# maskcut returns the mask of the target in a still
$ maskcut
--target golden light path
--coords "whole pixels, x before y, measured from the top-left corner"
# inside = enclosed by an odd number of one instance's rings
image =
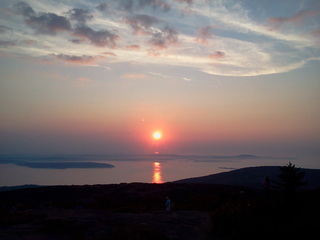
[[[153,179],[152,183],[163,183],[161,173],[161,167],[160,162],[154,162],[153,167]]]

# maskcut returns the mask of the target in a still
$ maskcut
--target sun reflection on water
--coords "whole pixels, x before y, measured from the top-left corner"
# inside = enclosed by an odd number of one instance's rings
[[[154,162],[153,167],[153,183],[163,183],[161,173],[161,166],[160,162]]]

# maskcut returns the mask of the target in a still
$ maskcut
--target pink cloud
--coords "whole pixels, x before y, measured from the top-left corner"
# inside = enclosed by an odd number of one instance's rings
[[[85,86],[91,82],[92,82],[92,79],[84,77],[80,77],[75,80],[75,84],[80,87],[81,87]]]
[[[111,52],[104,52],[101,54],[108,56],[116,57],[117,55]]]
[[[140,46],[138,45],[130,45],[126,47],[126,49],[131,50],[140,50]]]
[[[81,83],[85,83],[93,81],[92,80],[88,78],[78,78],[75,80]]]
[[[201,44],[205,44],[207,43],[207,39],[211,37],[212,35],[211,28],[212,30],[213,26],[207,26],[200,28],[198,31],[198,35],[196,39],[196,42],[203,43]]]
[[[319,12],[306,10],[302,10],[289,17],[285,17],[269,18],[268,21],[272,26],[273,29],[276,29],[288,23],[291,23],[301,25],[304,19],[310,17],[314,16],[319,14]]]
[[[147,52],[148,56],[155,57],[159,57],[161,55],[157,50],[150,48],[152,49],[148,49]]]
[[[121,77],[125,79],[145,79],[146,77],[146,75],[138,73],[128,73],[121,76]]]

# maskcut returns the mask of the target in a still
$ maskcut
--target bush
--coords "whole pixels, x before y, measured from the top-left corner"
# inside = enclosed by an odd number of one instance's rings
[[[306,182],[302,181],[303,178],[305,174],[303,171],[302,173],[300,168],[296,168],[295,165],[290,162],[286,166],[280,167],[281,174],[278,176],[280,180],[281,181],[277,184],[279,185],[281,190],[288,196],[292,196],[294,192],[298,189],[299,186],[306,184]]]

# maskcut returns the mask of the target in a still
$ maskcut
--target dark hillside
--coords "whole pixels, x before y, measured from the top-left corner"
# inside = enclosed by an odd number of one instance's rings
[[[314,221],[320,214],[320,189],[306,190],[301,190],[289,197],[277,191],[267,194],[254,188],[230,185],[231,183],[258,182],[257,187],[261,185],[261,177],[267,174],[274,180],[274,172],[278,168],[269,167],[241,169],[220,174],[183,181],[194,181],[194,183],[181,183],[148,184],[140,183],[101,185],[67,186],[55,186],[28,188],[0,192],[0,238],[5,240],[18,239],[24,240],[35,239],[47,240],[51,239],[104,240],[118,240],[122,239],[133,240],[166,240],[170,239],[174,240],[245,239],[307,239],[318,234],[318,221]],[[306,170],[306,178],[314,185],[319,180],[318,170]],[[167,195],[174,205],[172,212],[165,212],[165,205]],[[212,184],[213,180],[225,181],[226,185],[220,184]],[[198,183],[205,180],[211,184]]]
[[[275,166],[264,166],[262,167],[252,167],[239,169],[201,177],[190,178],[176,181],[174,182],[179,183],[194,183],[217,184],[221,184],[242,186],[259,189],[261,189],[262,185],[263,178],[268,175],[272,182],[279,181],[278,176],[280,173],[279,167]],[[305,172],[304,180],[308,182],[303,188],[314,189],[320,186],[320,170],[316,169],[301,169],[300,171]]]

